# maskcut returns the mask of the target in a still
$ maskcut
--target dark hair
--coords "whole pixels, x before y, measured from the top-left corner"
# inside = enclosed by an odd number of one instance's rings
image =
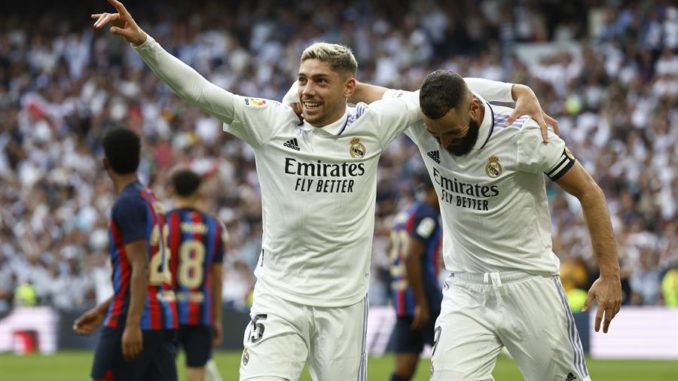
[[[437,70],[427,75],[421,87],[419,96],[421,112],[430,119],[439,119],[452,109],[460,106],[468,91],[465,81],[459,74],[448,70]]]
[[[201,176],[189,169],[182,169],[175,172],[172,176],[172,183],[175,191],[178,196],[184,197],[188,197],[192,195],[197,191],[201,184],[202,180]]]
[[[137,134],[130,130],[125,128],[113,128],[105,133],[102,139],[102,143],[105,155],[113,171],[119,174],[127,174],[135,172],[138,168],[140,161],[140,157],[141,143],[140,138]]]

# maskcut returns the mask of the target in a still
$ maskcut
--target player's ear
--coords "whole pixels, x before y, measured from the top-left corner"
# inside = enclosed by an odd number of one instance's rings
[[[477,98],[475,96],[471,96],[471,101],[469,107],[469,111],[470,115],[474,120],[478,120],[480,109],[481,111],[481,101]]]
[[[357,85],[356,79],[352,76],[348,78],[349,79],[345,82],[344,89],[344,97],[348,99],[352,96],[356,89]]]
[[[102,161],[102,165],[104,169],[104,170],[109,171],[110,167],[110,164],[107,158],[103,158]]]

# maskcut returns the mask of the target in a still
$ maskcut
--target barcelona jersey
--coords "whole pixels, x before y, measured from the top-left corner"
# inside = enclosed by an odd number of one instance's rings
[[[169,245],[172,256],[172,271],[177,299],[177,307],[180,325],[212,325],[213,308],[222,308],[212,305],[212,289],[210,285],[212,280],[212,264],[222,262],[224,249],[222,236],[224,232],[222,226],[216,219],[209,215],[190,208],[184,208],[170,211],[167,215],[169,230]]]
[[[393,304],[398,317],[414,315],[415,300],[413,291],[407,280],[406,265],[406,252],[409,240],[414,239],[418,240],[424,244],[425,248],[424,252],[420,259],[422,273],[421,277],[425,293],[428,300],[429,309],[435,313],[431,316],[437,316],[442,298],[442,294],[438,278],[440,266],[440,258],[442,234],[438,211],[428,204],[421,202],[415,202],[397,215],[391,233],[391,284],[393,299]]]
[[[139,182],[135,181],[126,186],[118,196],[112,208],[109,233],[110,247],[110,258],[112,266],[112,280],[114,292],[104,323],[106,327],[115,328],[124,327],[129,305],[132,268],[126,252],[126,245],[133,242],[143,240],[147,242],[147,251],[149,267],[149,280],[141,323],[141,330],[153,330],[174,329],[178,327],[177,315],[169,262],[170,256],[166,246],[167,230],[164,214],[153,193]]]

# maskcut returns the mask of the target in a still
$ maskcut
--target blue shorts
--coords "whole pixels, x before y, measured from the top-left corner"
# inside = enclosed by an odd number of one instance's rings
[[[213,332],[211,327],[204,325],[182,325],[179,329],[178,340],[180,345],[184,350],[186,354],[186,363],[187,367],[204,367],[211,356]]]
[[[129,381],[143,381],[147,380],[170,381],[177,381],[177,373],[175,360],[176,354],[176,330],[142,331],[143,339],[143,350],[134,360],[127,361],[123,358],[121,342],[124,328],[115,329],[104,327],[101,332],[95,355],[91,373],[92,379],[99,379]]]
[[[417,330],[412,330],[411,325],[413,318],[412,316],[404,316],[397,319],[396,324],[393,331],[392,338],[394,345],[394,349],[395,353],[413,353],[418,354],[422,352],[425,344],[433,345],[434,339],[434,327],[437,314],[437,310],[435,315],[431,314],[429,322],[424,328]]]

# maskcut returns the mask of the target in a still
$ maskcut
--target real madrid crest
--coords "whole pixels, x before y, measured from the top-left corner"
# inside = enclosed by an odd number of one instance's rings
[[[485,171],[488,176],[492,178],[494,178],[499,177],[502,173],[503,170],[498,157],[494,155],[493,155],[488,158],[488,162],[485,167]]]
[[[249,360],[249,354],[247,348],[245,348],[243,352],[242,358],[242,362],[245,367],[248,364]]]
[[[359,138],[353,138],[350,143],[350,145],[349,152],[352,157],[357,158],[363,158],[366,153],[366,147],[361,143]]]

